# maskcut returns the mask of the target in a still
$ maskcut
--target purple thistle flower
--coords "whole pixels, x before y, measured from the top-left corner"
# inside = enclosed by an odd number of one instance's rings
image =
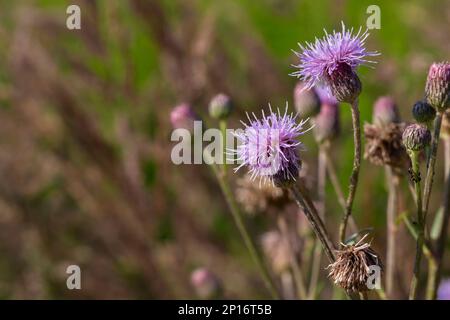
[[[197,117],[189,103],[181,103],[172,109],[170,113],[170,121],[174,129],[183,128],[190,130],[194,129],[193,128],[193,123],[197,118]]]
[[[440,300],[450,300],[450,279],[448,279],[441,281],[441,282],[438,289],[437,295],[437,299]]]
[[[287,114],[287,105],[283,116],[278,109],[277,113],[273,112],[269,104],[270,113],[267,117],[262,111],[262,119],[258,119],[254,113],[252,113],[254,120],[247,114],[249,123],[240,122],[244,125],[244,130],[234,133],[241,145],[231,152],[237,155],[237,159],[240,164],[235,171],[246,165],[249,169],[249,173],[252,179],[259,177],[266,182],[268,180],[278,186],[282,186],[287,182],[295,181],[301,167],[301,162],[298,151],[302,148],[302,143],[297,140],[299,136],[311,129],[303,130],[304,126],[308,119],[296,122],[297,115]]]
[[[353,29],[346,30],[344,23],[342,21],[342,31],[329,34],[325,30],[325,37],[322,39],[316,39],[314,44],[308,43],[304,46],[299,44],[301,52],[294,52],[299,58],[301,63],[293,66],[299,69],[299,70],[290,74],[303,80],[306,84],[305,89],[309,89],[318,85],[324,85],[328,87],[336,98],[341,102],[347,102],[351,103],[359,94],[361,90],[361,84],[356,73],[357,66],[372,62],[365,59],[367,57],[379,55],[377,52],[366,51],[365,46],[365,41],[369,34],[367,30],[363,33],[361,27],[356,34],[353,34]]]

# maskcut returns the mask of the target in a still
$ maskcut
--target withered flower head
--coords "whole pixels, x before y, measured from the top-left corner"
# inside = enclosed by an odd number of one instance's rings
[[[289,244],[286,238],[280,232],[276,231],[270,231],[263,234],[261,238],[262,247],[265,255],[267,258],[272,268],[275,273],[280,274],[289,268],[291,259],[290,254]]]
[[[364,157],[372,163],[376,165],[388,165],[394,168],[402,169],[408,166],[409,160],[406,150],[402,142],[402,134],[406,126],[406,123],[391,123],[383,126],[379,126],[372,124],[364,124],[364,133],[366,141]]]
[[[328,266],[330,271],[328,276],[333,280],[335,284],[350,292],[363,292],[369,290],[367,286],[369,278],[373,273],[369,267],[378,266],[382,272],[383,267],[379,257],[370,247],[370,243],[363,243],[366,236],[364,236],[359,242],[353,245],[345,245],[342,250],[337,251],[336,261]]]
[[[237,185],[235,193],[236,199],[242,206],[246,213],[253,214],[260,212],[264,212],[272,208],[282,209],[285,205],[290,204],[288,192],[271,184],[261,184],[260,186],[253,181],[247,174],[237,180]]]

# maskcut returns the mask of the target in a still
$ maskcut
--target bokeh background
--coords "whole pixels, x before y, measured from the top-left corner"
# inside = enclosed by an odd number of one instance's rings
[[[381,30],[372,30],[366,46],[381,53],[374,68],[360,67],[363,90],[360,100],[362,122],[371,122],[372,104],[378,96],[388,94],[396,98],[404,120],[411,120],[411,105],[422,97],[428,68],[431,62],[449,59],[450,1],[282,0],[73,0],[0,0],[0,297],[6,299],[23,298],[57,299],[96,298],[197,298],[189,276],[196,267],[207,267],[221,280],[225,298],[269,298],[235,227],[216,181],[206,165],[173,165],[170,160],[171,144],[170,110],[180,102],[187,102],[213,126],[214,122],[207,117],[207,105],[213,95],[223,91],[232,97],[236,107],[228,125],[238,129],[246,111],[259,111],[270,103],[275,106],[292,105],[292,95],[296,80],[288,75],[296,61],[291,49],[297,49],[297,44],[323,35],[323,29],[340,28],[340,20],[353,27],[365,26],[368,6],[375,3],[381,8]],[[354,214],[360,227],[373,227],[373,244],[383,259],[385,244],[385,215],[387,194],[383,169],[363,161]],[[345,186],[351,171],[353,146],[349,106],[342,105],[342,136],[332,147],[333,161],[338,169],[340,182]],[[408,289],[415,243],[399,224],[397,295],[402,296]],[[246,221],[256,239],[266,232],[277,228],[276,218],[267,211],[246,216]],[[308,178],[313,186],[316,178],[317,147],[311,134],[303,140],[308,149],[303,155]],[[327,222],[336,237],[341,212],[331,187],[327,187]],[[66,266],[78,264],[82,271],[82,291],[66,289]],[[82,30],[67,30],[66,24],[68,4],[79,4],[82,14]],[[442,158],[441,154],[431,206],[431,215],[437,210],[442,192]],[[404,178],[402,204],[404,210],[412,210]],[[323,271],[321,275],[322,298],[332,297]],[[295,215],[296,208],[287,207],[284,214]]]

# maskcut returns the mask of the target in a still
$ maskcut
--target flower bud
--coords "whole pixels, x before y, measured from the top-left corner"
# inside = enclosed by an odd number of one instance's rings
[[[430,67],[426,83],[425,90],[425,95],[428,103],[438,111],[444,111],[450,107],[450,64],[446,62],[440,63],[433,63]]]
[[[187,103],[183,103],[173,108],[170,114],[170,120],[172,125],[174,129],[183,128],[190,130],[194,129],[193,128],[193,123],[196,119],[196,116],[190,105]]]
[[[191,275],[191,283],[195,290],[198,296],[203,299],[210,299],[219,298],[222,291],[222,287],[219,279],[212,272],[205,268],[197,268]]]
[[[391,123],[396,123],[400,121],[400,117],[399,112],[397,106],[395,102],[392,97],[386,96],[382,96],[384,97],[380,97],[375,101],[373,111],[373,123],[380,126],[387,125]]]
[[[221,94],[216,95],[210,102],[209,107],[209,114],[212,118],[221,120],[227,118],[231,113],[233,106],[232,107],[232,102],[229,96],[226,95],[221,93]]]
[[[330,141],[336,138],[339,134],[340,130],[340,126],[339,107],[337,103],[326,103],[322,105],[321,110],[318,116],[314,120],[314,134],[317,142],[320,143],[328,140]]]
[[[436,115],[436,112],[434,108],[428,103],[426,101],[420,100],[415,103],[412,110],[412,113],[415,120],[420,123],[428,123],[434,119]]]
[[[304,85],[302,82],[298,82],[294,90],[294,104],[295,108],[298,113],[300,118],[307,118],[316,116],[320,112],[321,102],[318,95],[314,89],[306,90]]]
[[[405,147],[408,151],[420,151],[430,144],[431,140],[431,134],[427,127],[423,125],[417,124],[412,124],[407,126],[404,131],[402,136],[402,140]]]
[[[358,76],[352,69],[349,65],[345,64],[341,64],[329,75],[328,82],[331,92],[336,99],[340,102],[346,102],[351,104],[357,99],[362,89],[362,85],[360,80]]]

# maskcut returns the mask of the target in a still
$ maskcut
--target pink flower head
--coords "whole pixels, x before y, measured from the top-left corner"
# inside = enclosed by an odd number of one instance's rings
[[[184,128],[190,130],[193,128],[193,123],[195,119],[196,121],[196,116],[190,105],[187,103],[182,103],[173,108],[170,114],[170,121],[174,129],[180,128]]]
[[[267,117],[262,111],[262,119],[258,119],[254,113],[252,118],[248,115],[249,124],[242,122],[244,126],[244,131],[234,133],[240,143],[237,149],[232,152],[237,155],[237,159],[241,164],[234,170],[237,171],[242,167],[247,166],[252,179],[258,177],[266,181],[278,182],[273,180],[295,180],[301,167],[301,163],[298,151],[302,147],[302,143],[296,139],[307,131],[303,129],[305,124],[309,119],[303,120],[298,123],[296,121],[296,116],[287,113],[287,105],[285,112],[282,116],[279,109],[275,114],[270,107],[270,113]]]
[[[360,88],[360,84],[355,72],[358,66],[372,61],[366,60],[366,57],[375,56],[379,53],[365,50],[365,41],[369,34],[366,29],[363,33],[361,27],[356,34],[353,34],[353,29],[347,30],[342,22],[342,31],[329,34],[325,31],[325,37],[321,39],[316,39],[314,43],[308,43],[304,46],[299,44],[301,52],[294,52],[300,60],[299,64],[293,66],[299,69],[299,70],[290,74],[303,80],[306,84],[305,89],[309,89],[320,84],[323,84],[338,92],[333,92],[340,102],[345,102],[339,97],[344,95],[343,91],[348,90],[354,95],[359,94]],[[355,97],[344,97],[350,99]]]

